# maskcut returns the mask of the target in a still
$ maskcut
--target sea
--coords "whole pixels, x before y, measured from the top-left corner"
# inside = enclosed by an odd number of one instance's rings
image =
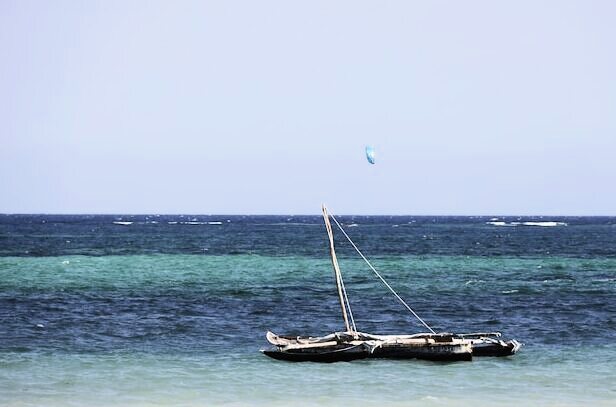
[[[268,347],[265,332],[295,335],[323,335],[343,329],[325,229],[321,216],[129,215],[0,215],[0,406],[451,406],[616,406],[616,217],[517,217],[337,216],[347,233],[382,276],[431,327],[440,332],[498,332],[525,344],[515,356],[450,363],[409,360],[366,360],[328,364],[275,361],[259,351]],[[336,249],[357,328],[368,333],[414,333],[427,331],[391,294],[334,226]]]

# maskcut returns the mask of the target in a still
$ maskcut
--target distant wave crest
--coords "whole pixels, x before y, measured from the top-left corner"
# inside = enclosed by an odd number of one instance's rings
[[[543,221],[537,222],[533,221],[521,222],[516,222],[494,221],[489,221],[485,223],[487,224],[497,226],[513,227],[518,226],[526,226],[547,227],[568,226],[567,222],[549,221]]]

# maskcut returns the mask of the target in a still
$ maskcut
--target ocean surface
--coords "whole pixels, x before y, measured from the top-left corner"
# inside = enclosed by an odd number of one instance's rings
[[[0,215],[0,406],[305,406],[350,404],[357,406],[441,406],[534,405],[543,406],[616,405],[616,217],[474,217],[342,216],[338,218],[358,246],[396,290],[435,330],[453,332],[498,331],[525,344],[517,356],[502,358],[476,358],[471,362],[441,363],[421,361],[368,360],[334,364],[294,363],[271,360],[258,351],[267,346],[264,333],[323,335],[342,328],[324,225],[319,216],[226,216],[202,215],[120,216]],[[413,333],[425,331],[381,284],[335,228],[338,256],[358,329],[369,333]]]

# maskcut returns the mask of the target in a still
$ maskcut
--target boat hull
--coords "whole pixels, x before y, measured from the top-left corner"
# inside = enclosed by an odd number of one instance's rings
[[[330,347],[325,349],[321,348],[295,349],[289,350],[271,349],[273,350],[262,350],[262,353],[274,359],[295,362],[320,362],[325,363],[342,362],[346,362],[360,359],[364,359],[370,356],[370,351],[362,345],[347,346],[343,345]]]
[[[435,345],[413,346],[393,344],[391,345],[384,345],[374,350],[371,357],[376,358],[401,359],[415,359],[437,361],[468,361],[472,360],[473,353],[470,347],[465,345]]]
[[[497,357],[510,356],[515,354],[521,345],[517,341],[513,340],[512,341],[495,343],[475,343],[472,345],[473,349],[472,352],[473,356],[484,357]]]
[[[266,335],[267,340],[275,347],[270,350],[263,350],[264,355],[280,360],[325,362],[348,361],[367,358],[407,359],[417,359],[437,361],[468,361],[473,359],[472,343],[486,342],[478,337],[473,341],[457,337],[451,334],[378,335],[356,332],[337,332],[321,337],[281,336],[268,331]]]

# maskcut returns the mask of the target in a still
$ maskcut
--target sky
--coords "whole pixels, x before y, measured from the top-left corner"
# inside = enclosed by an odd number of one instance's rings
[[[462,1],[56,1],[0,0],[0,213],[318,214],[322,202],[337,214],[480,215],[616,215],[616,1]],[[370,165],[363,154],[366,145],[375,146],[376,165]]]

